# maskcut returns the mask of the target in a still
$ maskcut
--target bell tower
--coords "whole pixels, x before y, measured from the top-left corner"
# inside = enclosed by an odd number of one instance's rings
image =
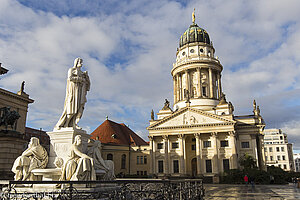
[[[205,30],[199,27],[195,22],[195,10],[192,15],[193,19],[192,25],[181,35],[179,43],[179,48],[177,48],[176,57],[176,61],[173,65],[171,72],[173,78],[174,96],[174,110],[187,106],[187,101],[191,107],[196,107],[202,109],[215,107],[219,102],[222,95],[221,78],[221,74],[223,67],[217,57],[214,56],[215,50],[208,34]]]

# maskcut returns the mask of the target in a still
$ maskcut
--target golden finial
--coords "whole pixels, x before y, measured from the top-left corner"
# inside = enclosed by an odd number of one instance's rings
[[[195,23],[195,9],[194,7],[194,12],[192,14],[192,21],[194,25]]]

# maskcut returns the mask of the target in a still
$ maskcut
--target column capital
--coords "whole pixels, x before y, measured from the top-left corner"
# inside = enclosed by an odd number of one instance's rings
[[[217,132],[212,132],[210,133],[212,137],[217,137]]]
[[[229,136],[235,137],[237,135],[236,132],[237,131],[230,131],[228,132]]]
[[[194,133],[194,137],[198,139],[200,138],[200,133]]]
[[[168,135],[164,135],[161,137],[165,140],[168,140],[169,136]]]
[[[178,134],[178,138],[183,139],[185,135],[183,134]]]
[[[149,140],[152,141],[153,141],[154,137],[152,136],[148,136]]]

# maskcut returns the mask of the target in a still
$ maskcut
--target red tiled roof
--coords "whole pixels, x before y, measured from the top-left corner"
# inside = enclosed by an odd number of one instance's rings
[[[147,145],[147,143],[140,137],[130,129],[123,123],[119,124],[110,120],[106,120],[97,128],[91,133],[91,138],[93,139],[97,139],[101,141],[101,143],[109,144],[124,145],[138,146],[143,145]]]

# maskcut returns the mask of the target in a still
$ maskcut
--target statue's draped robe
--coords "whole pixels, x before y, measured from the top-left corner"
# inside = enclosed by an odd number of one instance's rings
[[[63,169],[61,179],[59,180],[70,180],[74,181],[78,180],[81,181],[96,180],[95,170],[94,168],[93,159],[80,157],[75,153],[74,148],[79,148],[74,145],[70,153],[70,158],[65,164]]]
[[[15,161],[13,165],[12,170],[15,174],[15,180],[24,180],[22,181],[29,180],[34,180],[37,178],[30,172],[34,169],[40,169],[45,168],[48,162],[48,156],[47,152],[42,146],[38,144],[37,146],[32,146],[27,149],[23,152],[21,156],[18,157]]]
[[[113,161],[109,160],[103,160],[102,156],[101,155],[101,149],[100,151],[101,145],[102,144],[97,141],[95,141],[95,143],[90,149],[88,153],[89,156],[93,158],[94,162],[94,166],[95,170],[104,170],[105,172],[104,177],[103,175],[103,180],[111,180],[115,179],[114,169],[114,165]]]
[[[84,106],[87,100],[86,97],[87,91],[89,91],[90,87],[90,83],[89,78],[86,72],[82,72],[79,68],[73,67],[68,70],[68,75],[66,91],[66,95],[64,105],[64,109],[61,117],[56,125],[57,128],[64,127],[74,127],[78,122],[82,115]],[[68,114],[71,119],[68,124],[67,119]]]

